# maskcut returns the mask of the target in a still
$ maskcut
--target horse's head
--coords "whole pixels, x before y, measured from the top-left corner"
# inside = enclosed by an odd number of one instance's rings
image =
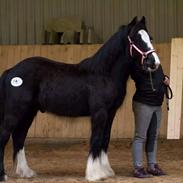
[[[152,44],[152,39],[150,35],[148,33],[146,25],[145,17],[141,17],[143,18],[139,21],[138,22],[137,17],[135,17],[128,25],[128,35],[129,49],[129,53],[132,58],[140,62],[138,63],[141,64],[143,69],[147,71],[155,71],[158,67],[160,65],[160,61],[158,56],[154,49],[153,45]]]

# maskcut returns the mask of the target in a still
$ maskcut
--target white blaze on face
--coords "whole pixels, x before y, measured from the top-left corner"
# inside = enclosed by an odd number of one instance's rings
[[[148,33],[144,30],[139,30],[141,31],[137,31],[139,32],[137,33],[141,35],[141,39],[146,43],[148,48],[150,49],[154,49],[154,48],[149,37]],[[160,64],[160,61],[158,55],[154,52],[151,54],[153,55],[155,60],[155,64],[158,65]]]

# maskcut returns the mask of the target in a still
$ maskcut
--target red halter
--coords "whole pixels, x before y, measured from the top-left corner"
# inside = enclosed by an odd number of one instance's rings
[[[153,49],[151,49],[146,52],[144,52],[135,45],[129,36],[128,35],[128,39],[130,43],[130,52],[131,58],[133,56],[132,49],[134,48],[137,52],[141,54],[142,58],[141,56],[141,64],[143,65],[145,57],[146,59],[148,55],[156,51]]]

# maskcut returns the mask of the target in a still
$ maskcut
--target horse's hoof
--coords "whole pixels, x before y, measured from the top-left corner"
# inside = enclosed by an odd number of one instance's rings
[[[37,173],[36,175],[36,172],[31,169],[29,169],[25,174],[23,177],[28,178],[36,177]]]
[[[27,168],[23,170],[19,170],[15,173],[18,175],[22,178],[29,178],[36,177],[37,173],[36,175],[36,172],[29,168]]]
[[[92,172],[88,174],[87,173],[85,179],[92,182],[103,180],[107,178],[108,178],[108,174],[107,176],[106,173],[102,172],[98,173],[100,172],[96,172],[94,173]]]
[[[105,170],[108,177],[114,177],[115,175],[115,173],[112,168],[109,168]]]
[[[87,176],[84,178],[88,181],[93,182],[104,180],[108,177],[105,175],[102,176]]]
[[[102,180],[106,179],[110,177],[114,177],[115,175],[115,174],[112,168],[110,168],[110,169],[105,167],[103,170],[103,172],[99,173],[98,171],[96,174],[90,173],[86,174],[86,180],[93,182]]]
[[[8,179],[7,175],[3,175],[1,176],[0,177],[0,182],[4,182],[8,180]]]

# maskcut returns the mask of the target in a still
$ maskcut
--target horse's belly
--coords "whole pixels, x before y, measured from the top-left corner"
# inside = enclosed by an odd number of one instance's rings
[[[77,106],[73,105],[75,106],[59,106],[58,108],[56,107],[48,108],[48,112],[54,113],[58,115],[65,116],[75,117],[84,116],[88,116],[90,115],[89,112],[87,105],[86,107],[82,106]]]
[[[88,94],[88,89],[84,79],[81,79],[75,76],[69,76],[65,77],[53,78],[52,81],[48,80],[46,80],[40,84],[39,101],[42,109],[49,112],[64,116],[85,116],[89,115]]]
[[[78,107],[72,106],[73,107],[67,106],[68,107],[64,106],[60,106],[59,108],[55,107],[56,108],[52,107],[54,108],[48,108],[48,112],[54,113],[58,115],[65,116],[75,117],[84,116],[89,116],[90,114],[89,115],[89,110],[86,109],[88,108],[83,108],[83,105],[82,107],[76,106]]]
[[[57,114],[57,115],[68,116],[74,117],[79,116],[86,116],[90,115],[89,113],[89,109],[88,102],[87,98],[83,97],[73,96],[68,96],[70,95],[63,97],[50,97],[52,96],[47,97],[43,105],[44,111],[46,111]]]

